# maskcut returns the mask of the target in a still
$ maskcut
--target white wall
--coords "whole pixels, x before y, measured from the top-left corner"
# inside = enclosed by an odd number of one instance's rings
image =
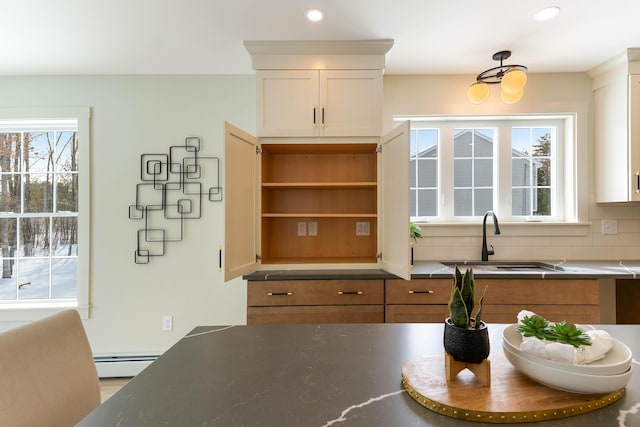
[[[135,265],[133,259],[138,223],[128,219],[128,206],[134,202],[135,186],[139,181],[140,154],[145,153],[166,153],[170,145],[181,144],[186,136],[201,136],[203,155],[222,155],[223,122],[227,120],[250,132],[255,131],[255,76],[94,76],[0,77],[0,107],[45,106],[89,106],[92,110],[91,139],[91,317],[84,323],[96,354],[161,353],[196,325],[242,324],[246,322],[246,284],[241,280],[224,283],[217,265],[217,252],[223,238],[223,204],[206,204],[202,219],[187,222],[184,242],[169,244],[166,256],[153,259],[149,265]],[[640,259],[640,206],[603,206],[593,204],[593,149],[591,117],[592,99],[590,80],[583,74],[530,75],[523,101],[509,107],[497,100],[497,92],[492,92],[490,100],[481,106],[468,105],[464,94],[474,76],[384,76],[384,126],[389,130],[394,115],[579,111],[578,131],[581,204],[586,224],[576,227],[555,227],[529,228],[503,226],[503,236],[489,238],[496,249],[496,259]],[[480,224],[468,228],[428,226],[416,252],[416,259],[445,259],[477,258],[481,241]],[[602,218],[619,220],[619,234],[615,236],[600,235],[600,222]],[[174,315],[174,332],[162,332],[161,326],[163,314]],[[14,324],[0,324],[3,330]]]
[[[384,128],[390,130],[394,116],[451,114],[456,115],[525,113],[577,113],[577,176],[579,200],[578,211],[580,224],[572,226],[533,224],[520,226],[501,223],[502,236],[488,238],[495,248],[496,255],[491,259],[502,260],[640,260],[640,204],[598,205],[594,204],[593,121],[593,97],[590,80],[585,73],[560,73],[556,74],[530,74],[523,99],[515,105],[504,105],[499,98],[499,87],[492,87],[489,99],[482,105],[471,105],[466,99],[467,89],[476,76],[450,75],[386,75],[384,79]],[[419,260],[475,260],[479,258],[481,245],[481,222],[470,226],[428,225],[423,227],[424,238],[418,241],[414,256]],[[618,219],[618,235],[601,235],[602,219]]]
[[[202,155],[223,156],[223,125],[226,120],[253,133],[255,126],[255,76],[84,76],[0,77],[0,107],[41,106],[91,106],[91,187],[90,316],[85,325],[94,352],[98,354],[141,354],[162,352],[195,326],[206,324],[242,324],[246,322],[246,283],[241,280],[224,283],[218,268],[218,249],[223,240],[223,203],[205,203],[202,218],[186,222],[184,242],[167,244],[167,256],[152,258],[149,265],[136,265],[133,261],[137,230],[142,224],[128,219],[128,206],[135,202],[135,186],[140,180],[140,154],[145,153],[168,153],[170,145],[183,145],[185,136],[200,136]],[[163,314],[174,315],[174,331],[164,333],[161,328]],[[0,329],[11,326],[0,324]]]

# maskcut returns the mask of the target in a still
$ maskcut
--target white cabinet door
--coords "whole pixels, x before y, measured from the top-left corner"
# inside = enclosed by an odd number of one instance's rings
[[[224,179],[225,227],[223,261],[224,267],[224,280],[227,281],[256,270],[257,262],[256,258],[259,234],[259,176],[257,148],[258,144],[257,138],[228,123],[225,123]]]
[[[382,117],[382,70],[259,70],[256,75],[257,81],[257,136],[262,137],[275,137],[352,136],[380,136]]]
[[[382,70],[322,70],[320,74],[320,116],[321,135],[326,136],[380,136],[382,120]]]
[[[304,137],[316,135],[321,112],[318,103],[318,70],[266,70],[257,72],[257,135],[261,137],[282,137],[297,136]]]
[[[640,75],[635,75],[613,77],[604,85],[594,91],[595,119],[595,183],[596,203],[617,202],[640,201]]]
[[[409,281],[411,273],[410,257],[409,216],[409,135],[410,129],[409,122],[405,122],[381,138],[382,147],[379,176],[379,197],[381,201],[378,214],[380,219],[381,229],[379,235],[381,240],[380,245],[382,254],[381,267],[385,270]]]
[[[629,79],[629,94],[630,98],[629,109],[629,147],[628,151],[629,161],[628,166],[629,174],[627,178],[629,183],[629,201],[640,201],[640,75],[631,75]]]

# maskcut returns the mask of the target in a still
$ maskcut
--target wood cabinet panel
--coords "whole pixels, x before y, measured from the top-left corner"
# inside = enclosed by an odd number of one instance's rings
[[[326,263],[376,263],[378,219],[377,208],[377,160],[376,143],[340,144],[262,144],[261,255],[263,264]],[[368,232],[357,233],[363,225],[368,227]]]
[[[248,281],[248,306],[282,306],[305,305],[349,305],[384,304],[384,280],[294,280],[290,281]]]
[[[600,311],[597,305],[565,305],[486,305],[483,309],[483,320],[488,323],[517,323],[517,314],[523,309],[532,311],[550,320],[563,320],[573,323],[591,324],[600,322]],[[387,323],[436,323],[443,322],[448,315],[448,306],[441,304],[433,304],[429,305],[386,305],[385,318]]]
[[[431,305],[386,305],[385,310],[385,323],[442,323],[448,315],[448,307],[444,304],[433,304]]]
[[[353,306],[292,306],[270,307],[248,307],[247,314],[247,324],[253,324],[297,323],[384,323],[384,305],[355,305]]]
[[[486,285],[485,305],[500,304],[524,305],[531,304],[599,304],[600,296],[600,286],[598,280],[527,279],[523,280],[509,279],[476,279],[476,294],[482,294]]]
[[[483,320],[489,323],[517,323],[517,314],[524,309],[529,310],[551,321],[566,321],[572,323],[578,323],[587,324],[600,322],[600,310],[599,305],[582,305],[560,304],[543,304],[505,305],[489,305],[483,306]]]
[[[508,279],[476,279],[477,293],[482,293],[487,286],[483,309],[483,320],[489,323],[515,323],[519,312],[525,308],[551,320],[563,320],[574,323],[600,323],[600,285],[598,280],[584,280],[526,279],[522,280]],[[450,279],[415,279],[410,281],[396,280],[387,280],[385,288],[386,314],[386,322],[442,322],[448,315],[448,304],[452,284]]]
[[[640,324],[640,310],[638,310],[640,302],[640,280],[636,279],[628,279],[624,280],[616,280],[616,324]]]
[[[395,279],[379,280],[308,280],[248,281],[248,307],[247,322],[252,323],[320,323],[343,322],[434,323],[443,322],[448,315],[448,303],[451,290],[451,279],[416,279],[408,281]],[[564,321],[587,324],[600,323],[599,280],[549,280],[477,279],[477,286],[481,289],[488,287],[483,308],[483,320],[489,323],[515,323],[519,312],[525,308],[553,321]]]
[[[392,279],[386,281],[385,292],[385,300],[387,304],[447,304],[449,300],[451,292],[452,280],[448,279],[415,279],[408,281],[404,280]]]

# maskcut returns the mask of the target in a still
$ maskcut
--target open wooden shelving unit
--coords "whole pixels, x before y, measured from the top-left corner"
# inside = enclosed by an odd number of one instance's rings
[[[262,144],[262,175],[262,263],[375,263],[377,243],[377,156],[375,143],[341,144]],[[357,235],[356,230],[364,227],[368,227],[368,235]],[[312,227],[317,230],[316,235],[308,235]],[[299,226],[305,230],[302,236],[299,232]]]

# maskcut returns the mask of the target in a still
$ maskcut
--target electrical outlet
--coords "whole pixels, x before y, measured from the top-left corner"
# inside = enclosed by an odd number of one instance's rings
[[[173,319],[172,315],[164,315],[163,318],[163,326],[162,324],[163,331],[172,331],[173,329]]]
[[[618,221],[616,220],[607,220],[603,219],[602,221],[602,225],[601,234],[606,235],[613,235],[618,234]]]
[[[306,231],[306,223],[304,222],[298,222],[297,225],[297,236],[306,236],[307,232]]]
[[[308,235],[311,236],[317,236],[317,222],[313,221],[308,223]]]
[[[368,222],[356,222],[356,236],[369,236],[370,234],[370,223]]]

